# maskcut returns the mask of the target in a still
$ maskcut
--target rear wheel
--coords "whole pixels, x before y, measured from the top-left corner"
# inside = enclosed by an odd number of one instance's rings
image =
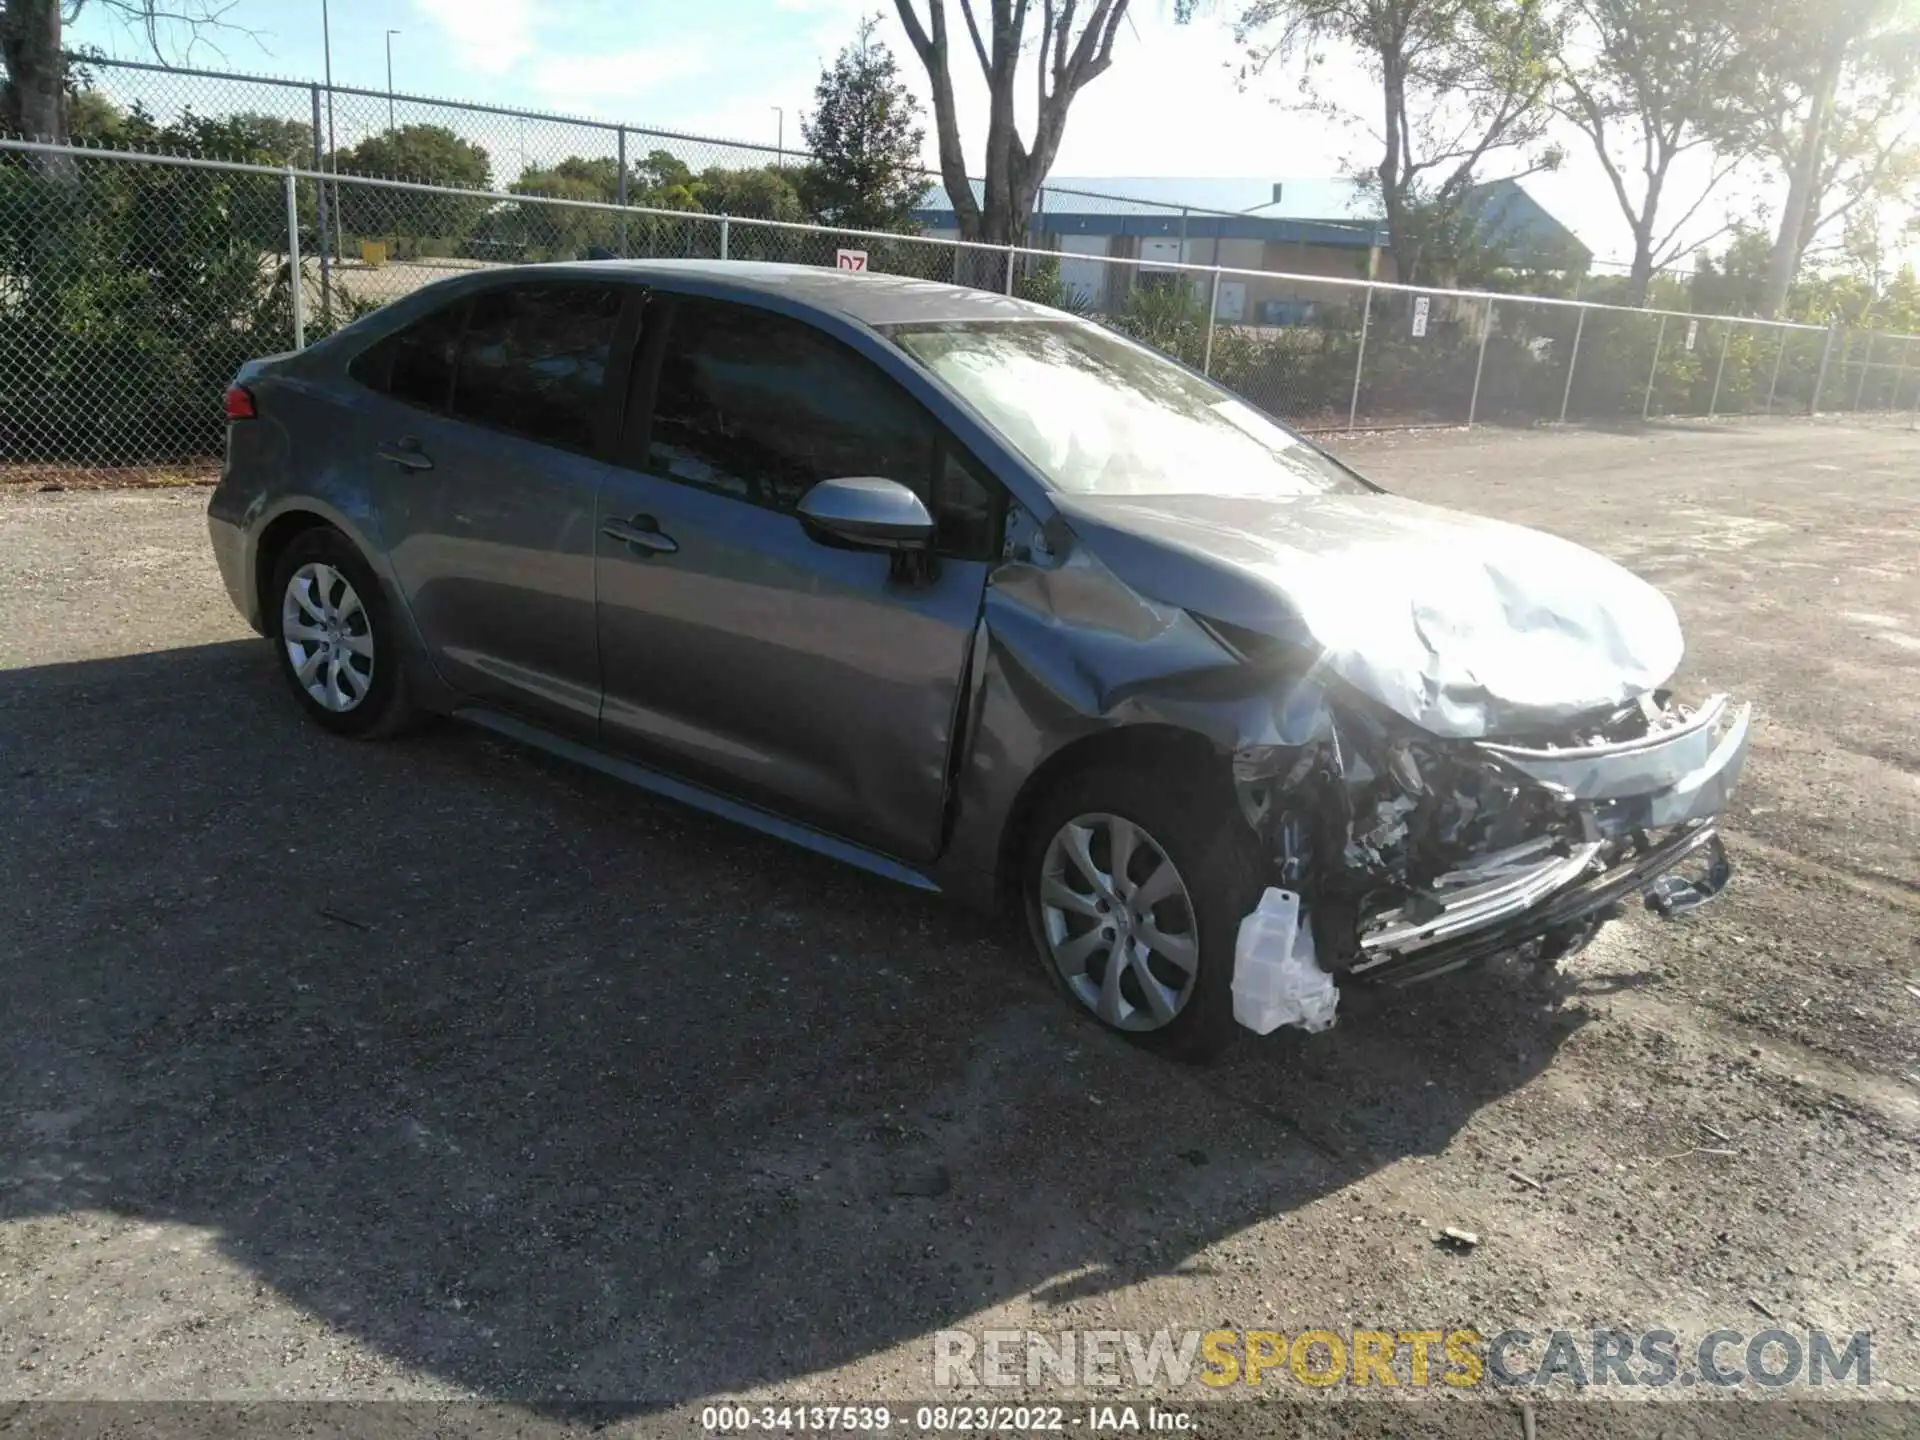
[[[1258,845],[1234,806],[1206,783],[1185,788],[1134,770],[1094,769],[1069,778],[1036,808],[1024,862],[1023,887],[1029,931],[1047,973],[1076,1006],[1131,1041],[1172,1057],[1196,1061],[1210,1059],[1235,1038],[1231,985],[1238,924],[1259,897]]]
[[[304,709],[315,721],[336,733],[357,738],[379,738],[396,733],[413,721],[415,712],[408,699],[404,664],[383,592],[376,576],[351,542],[331,528],[316,528],[297,535],[277,560],[272,592],[277,601],[276,643],[281,670]]]

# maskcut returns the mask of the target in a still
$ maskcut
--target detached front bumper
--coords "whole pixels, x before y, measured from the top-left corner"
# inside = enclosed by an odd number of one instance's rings
[[[1751,732],[1751,703],[1729,713],[1727,696],[1715,695],[1681,725],[1631,741],[1576,748],[1539,750],[1482,743],[1478,748],[1498,762],[1574,801],[1595,806],[1597,820],[1607,828],[1661,828],[1720,815],[1744,766]]]
[[[1578,939],[1625,898],[1638,892],[1655,912],[1668,917],[1717,896],[1732,876],[1717,824],[1743,768],[1751,736],[1751,705],[1729,710],[1725,696],[1715,696],[1683,723],[1633,741],[1543,751],[1485,743],[1478,747],[1495,764],[1538,784],[1571,806],[1585,831],[1579,843],[1544,838],[1479,860],[1471,867],[1442,877],[1416,901],[1372,920],[1360,937],[1360,958],[1347,971],[1356,980],[1400,984],[1425,979],[1536,941],[1564,946]],[[1703,870],[1696,879],[1678,873],[1688,863]]]

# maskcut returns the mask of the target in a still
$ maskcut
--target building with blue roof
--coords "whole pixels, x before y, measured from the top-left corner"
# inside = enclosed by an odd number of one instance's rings
[[[1355,182],[1333,179],[1277,182],[1250,178],[1135,177],[1091,179],[1062,178],[1046,186],[1035,209],[1031,244],[1060,252],[1060,281],[1078,302],[1095,309],[1116,308],[1140,283],[1173,282],[1178,263],[1248,272],[1222,278],[1216,302],[1217,319],[1231,323],[1282,325],[1304,323],[1322,306],[1345,303],[1354,296],[1351,286],[1313,283],[1314,276],[1332,280],[1395,279],[1394,267],[1376,202]],[[1475,188],[1469,204],[1482,216],[1483,234],[1518,263],[1584,268],[1592,255],[1573,233],[1536,202],[1516,180],[1497,180]],[[933,235],[958,236],[958,224],[944,191],[937,188],[916,218]]]

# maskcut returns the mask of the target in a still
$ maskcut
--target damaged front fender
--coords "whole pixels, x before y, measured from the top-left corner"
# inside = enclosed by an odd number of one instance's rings
[[[976,889],[999,874],[1022,800],[1044,779],[1049,763],[1090,738],[1145,726],[1164,727],[1205,740],[1229,766],[1235,756],[1274,766],[1331,733],[1334,718],[1324,691],[1304,664],[1294,677],[1249,665],[1185,610],[1141,597],[1060,526],[1046,534],[1036,533],[990,576],[975,644],[954,784],[953,824],[944,868],[972,876],[972,885],[957,885],[953,873],[942,878],[948,888]]]

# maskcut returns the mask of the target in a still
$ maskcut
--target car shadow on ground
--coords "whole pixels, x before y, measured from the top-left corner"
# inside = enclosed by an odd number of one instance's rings
[[[1585,1018],[1580,1005],[1498,972],[1408,993],[1322,1037],[1243,1042],[1223,1064],[1198,1072],[1156,1061],[1073,1017],[1002,928],[949,906],[453,726],[387,747],[333,740],[299,717],[256,641],[0,674],[0,828],[19,839],[0,886],[13,926],[0,1040],[11,1110],[0,1117],[0,1216],[92,1209],[210,1229],[227,1256],[340,1332],[468,1392],[554,1406],[594,1399],[642,1409],[798,1377],[925,1336],[1015,1296],[1057,1306],[1149,1277],[1207,1268],[1202,1248],[1308,1204],[1398,1158],[1441,1151],[1475,1111],[1529,1081]]]

